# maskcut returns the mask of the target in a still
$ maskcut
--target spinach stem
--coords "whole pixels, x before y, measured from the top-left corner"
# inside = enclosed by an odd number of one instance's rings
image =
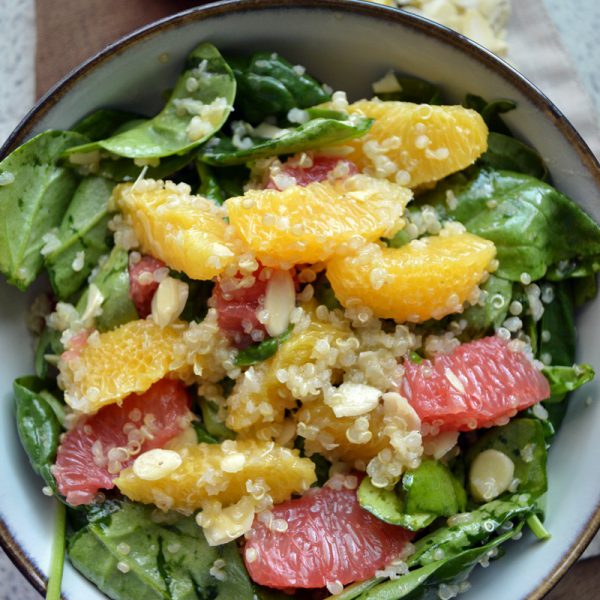
[[[51,554],[51,559],[49,575],[46,596],[46,600],[60,600],[61,596],[61,587],[65,554],[66,507],[63,503],[57,501],[54,536]]]
[[[537,515],[531,515],[526,519],[526,523],[537,538],[542,541],[545,540],[550,539],[551,535],[549,531],[546,529]]]

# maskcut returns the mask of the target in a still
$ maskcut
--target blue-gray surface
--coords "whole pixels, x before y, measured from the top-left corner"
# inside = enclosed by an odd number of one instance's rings
[[[569,54],[582,82],[594,101],[597,113],[600,114],[600,39],[598,35],[600,28],[600,2],[596,0],[542,0],[547,8],[551,18],[557,29],[565,49]]]

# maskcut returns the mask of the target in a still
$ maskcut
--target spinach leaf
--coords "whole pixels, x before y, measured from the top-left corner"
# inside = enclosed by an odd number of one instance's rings
[[[333,310],[337,308],[341,308],[341,304],[336,297],[331,285],[326,276],[324,271],[317,276],[317,278],[313,284],[314,290],[314,296],[319,304],[325,305],[329,310]]]
[[[595,273],[592,273],[583,277],[573,280],[573,287],[574,303],[577,308],[592,300],[596,297],[598,289],[597,286],[597,278]]]
[[[151,159],[186,153],[201,144],[221,128],[231,111],[236,89],[235,79],[230,68],[214,46],[208,43],[202,43],[194,49],[186,59],[184,70],[178,79],[171,95],[162,111],[151,119],[145,120],[108,138],[79,147],[70,149],[69,152],[88,152],[100,149],[106,150],[116,155],[131,158]]]
[[[193,517],[185,518],[174,517],[163,524],[157,524],[151,518],[152,508],[124,502],[121,509],[111,514],[109,522],[95,521],[76,533],[69,541],[69,556],[73,565],[110,597],[120,600],[193,600],[199,598],[253,600],[253,590],[235,543],[213,547],[209,546]],[[217,559],[224,561],[222,580],[212,575],[210,571]],[[130,569],[125,573],[118,569],[119,564],[126,564]],[[126,555],[120,551],[125,543],[130,549]]]
[[[484,154],[479,158],[479,163],[487,167],[500,170],[508,170],[526,174],[545,181],[548,177],[548,170],[543,160],[537,151],[513,137],[492,131],[488,136],[488,148]]]
[[[198,443],[203,443],[216,444],[220,443],[218,439],[211,435],[206,429],[203,423],[199,421],[195,420],[191,423],[195,431]]]
[[[417,469],[407,471],[402,478],[402,485],[405,495],[406,511],[411,514],[422,513],[428,513],[438,516],[448,517],[462,511],[466,508],[466,493],[463,487],[455,477],[447,466],[435,460],[423,460]]]
[[[208,301],[211,296],[214,285],[214,282],[210,281],[193,280],[183,273],[172,271],[171,276],[185,282],[188,286],[188,298],[180,317],[183,320],[190,322],[194,321],[199,322],[203,320],[208,311]]]
[[[466,460],[469,467],[480,453],[486,450],[491,449],[501,452],[511,459],[514,465],[514,477],[518,482],[517,489],[511,489],[512,492],[527,493],[533,498],[537,498],[547,491],[547,476],[546,472],[547,452],[543,425],[537,419],[525,418],[517,418],[512,420],[506,425],[492,428],[484,433],[475,444],[470,447],[466,455]]]
[[[85,140],[81,135],[71,132],[47,131],[31,139],[0,162],[0,175],[14,178],[11,183],[5,183],[0,188],[0,271],[6,275],[9,282],[25,290],[42,270],[43,258],[39,251],[44,245],[43,236],[59,225],[77,184],[77,177],[73,172],[57,165],[58,158],[64,150]]]
[[[285,332],[278,336],[273,338],[269,338],[257,344],[252,345],[239,351],[234,362],[238,366],[250,366],[268,359],[276,353],[280,345],[286,341],[290,336],[294,326],[290,324]]]
[[[207,165],[199,160],[196,160],[195,164],[200,181],[200,185],[198,190],[198,194],[213,201],[218,205],[222,205],[226,198],[225,197],[217,179],[214,174],[212,169]]]
[[[516,103],[508,99],[499,99],[489,102],[479,96],[472,94],[467,94],[463,103],[464,107],[473,109],[480,113],[490,131],[500,133],[509,136],[513,135],[500,116],[500,115],[511,111],[516,108]]]
[[[45,382],[37,377],[29,376],[16,379],[13,384],[15,400],[17,431],[23,447],[35,472],[42,476],[47,485],[56,493],[56,483],[51,468],[55,460],[62,428],[60,422],[51,406],[42,393],[45,391]]]
[[[544,357],[551,365],[570,366],[575,362],[576,342],[576,334],[574,320],[574,308],[572,294],[572,288],[569,282],[563,282],[558,284],[544,283],[545,293],[553,299],[545,305],[543,314],[539,324],[539,357]]]
[[[116,109],[102,108],[89,114],[76,123],[70,130],[78,133],[86,137],[92,141],[99,141],[113,134],[118,129],[127,123],[140,118],[136,115],[129,112]]]
[[[435,519],[437,515],[431,513],[421,512],[410,514],[405,510],[405,503],[400,493],[395,490],[391,490],[376,488],[371,482],[370,477],[365,477],[359,487],[357,495],[360,506],[381,520],[392,524],[401,526],[412,531],[417,531],[431,524]]]
[[[373,121],[363,117],[345,117],[345,119],[317,117],[295,128],[287,129],[281,136],[271,139],[256,137],[249,137],[250,145],[246,148],[240,148],[234,144],[232,138],[216,137],[209,141],[202,149],[199,156],[200,160],[210,165],[223,166],[244,164],[257,159],[272,156],[290,154],[319,147],[335,144],[345,140],[362,136],[368,131]]]
[[[513,290],[513,282],[501,278],[491,274],[488,279],[481,287],[482,291],[486,294],[484,305],[474,305],[469,307],[460,315],[460,319],[466,320],[467,324],[465,331],[470,339],[484,335],[490,330],[501,326],[505,319],[507,318]]]
[[[120,158],[115,155],[111,155],[108,157],[101,157],[95,174],[115,182],[135,181],[142,171],[144,167],[136,165],[133,160],[126,158]],[[191,163],[194,159],[196,152],[192,151],[184,154],[164,157],[154,166],[148,164],[145,174],[145,178],[158,179],[164,179],[170,177]]]
[[[63,218],[57,234],[60,245],[45,257],[46,265],[54,291],[60,300],[64,300],[72,296],[84,283],[101,256],[108,252],[110,236],[108,230],[108,202],[114,184],[100,177],[88,177],[81,181]],[[82,258],[80,265],[75,264]]]
[[[547,184],[527,175],[489,169],[475,169],[466,174],[462,173],[446,179],[431,192],[421,196],[421,202],[435,206],[443,219],[449,218],[461,221],[470,232],[495,242],[500,265],[495,275],[513,281],[519,281],[521,274],[528,273],[533,281],[543,277],[550,265],[566,260],[600,255],[600,227],[570,199]],[[454,194],[456,205],[451,210],[446,203],[446,191]]]
[[[277,54],[260,52],[255,54],[249,59],[229,59],[236,79],[239,91],[236,100],[236,108],[245,120],[253,124],[260,123],[267,116],[285,116],[293,108],[305,108],[328,101],[331,97],[316,80],[306,73],[303,67],[295,66]]]
[[[384,582],[368,590],[358,598],[362,600],[398,600],[402,598],[414,598],[423,596],[414,594],[420,592],[424,594],[427,590],[437,586],[442,583],[464,581],[474,567],[484,559],[488,559],[493,554],[497,554],[497,548],[505,542],[513,538],[520,532],[522,525],[519,525],[513,530],[500,535],[483,545],[465,550],[447,559],[441,559],[411,571],[397,579]],[[357,596],[350,596],[344,597],[342,593],[343,600],[348,600]]]
[[[101,332],[113,329],[123,324],[138,318],[137,311],[130,296],[130,284],[128,268],[128,252],[115,246],[108,257],[90,283],[96,286],[104,298],[102,305],[102,311],[95,321],[96,328]],[[89,286],[79,300],[76,307],[81,316],[85,310],[88,300]]]
[[[377,97],[385,101],[397,101],[410,102],[420,104],[426,104],[437,105],[442,104],[442,96],[441,89],[436,85],[426,80],[412,76],[405,76],[393,73],[389,73],[385,77],[391,85],[395,81],[399,87],[398,91],[382,92],[378,92],[374,83],[373,88]]]
[[[555,400],[559,397],[564,397],[564,395],[577,389],[583,385],[593,380],[595,373],[593,367],[588,364],[584,363],[579,365],[567,366],[546,366],[542,371],[550,383],[552,396],[550,401]]]
[[[42,332],[36,344],[34,359],[34,370],[36,375],[42,379],[46,377],[48,370],[48,363],[45,356],[50,355],[58,356],[62,353],[64,349],[60,341],[61,333],[46,326]]]
[[[236,436],[235,432],[226,427],[225,423],[219,418],[219,407],[214,403],[200,396],[199,401],[200,409],[201,409],[203,425],[208,434],[220,442],[226,439],[234,439]]]
[[[495,500],[485,504],[473,511],[456,516],[453,523],[435,530],[415,542],[415,551],[407,560],[409,566],[423,566],[437,561],[440,555],[450,558],[459,554],[463,551],[487,539],[505,523],[509,521],[522,520],[536,511],[534,499],[529,494],[519,494],[503,500]]]

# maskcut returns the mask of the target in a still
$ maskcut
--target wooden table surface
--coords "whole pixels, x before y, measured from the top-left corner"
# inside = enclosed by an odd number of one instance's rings
[[[73,68],[112,41],[136,28],[157,19],[206,2],[188,0],[37,0],[37,17],[38,37],[36,82],[38,97]],[[553,590],[546,596],[546,600],[593,600],[600,597],[600,556],[577,563]]]

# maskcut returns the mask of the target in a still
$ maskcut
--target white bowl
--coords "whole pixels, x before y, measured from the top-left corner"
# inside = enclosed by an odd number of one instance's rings
[[[113,106],[150,114],[161,106],[161,93],[173,84],[185,54],[200,41],[211,41],[222,51],[244,53],[260,50],[276,51],[307,68],[313,75],[356,98],[370,93],[370,83],[391,67],[440,83],[450,99],[459,102],[467,91],[488,98],[512,98],[519,108],[506,116],[507,123],[518,135],[541,152],[550,169],[555,185],[573,198],[599,222],[600,166],[576,132],[549,100],[508,65],[461,36],[413,15],[363,2],[250,0],[215,4],[187,11],[134,32],[90,59],[50,91],[27,116],[0,151],[1,157],[31,136],[49,128],[66,128],[98,107]],[[587,403],[586,397],[599,398],[598,383],[593,383],[573,396],[565,422],[550,452],[547,528],[554,534],[549,542],[539,543],[527,535],[521,541],[510,543],[507,556],[487,570],[479,569],[471,578],[474,587],[462,597],[466,600],[510,600],[542,597],[580,554],[600,525],[600,462],[598,458],[598,427],[600,423],[600,402]],[[42,481],[33,474],[18,441],[13,418],[11,383],[15,377],[32,372],[32,349],[24,323],[27,298],[0,281],[0,482],[0,536],[3,546],[36,588],[42,591],[50,555],[54,502],[41,494]],[[600,320],[600,299],[585,307],[578,316],[578,360],[591,363],[600,373],[600,346],[597,333]],[[71,600],[97,600],[105,597],[67,564],[63,584],[65,597]],[[168,52],[169,62],[163,63],[158,58]]]

